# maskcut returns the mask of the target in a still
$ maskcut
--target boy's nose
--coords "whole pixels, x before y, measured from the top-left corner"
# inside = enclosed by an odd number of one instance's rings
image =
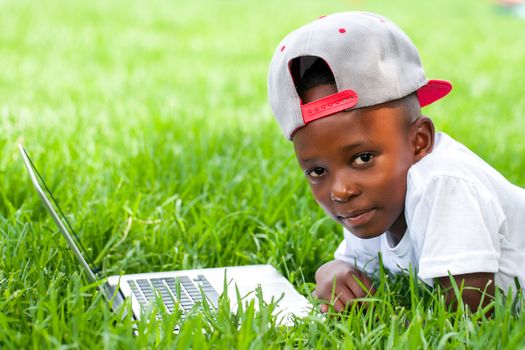
[[[340,203],[346,202],[359,193],[357,186],[350,181],[346,178],[347,179],[336,179],[332,188],[330,195],[330,199],[335,202],[342,202]]]

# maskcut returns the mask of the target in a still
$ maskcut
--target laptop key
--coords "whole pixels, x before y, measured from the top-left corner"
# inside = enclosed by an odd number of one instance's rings
[[[189,312],[195,304],[193,303],[181,303],[180,305],[182,309],[186,312]]]

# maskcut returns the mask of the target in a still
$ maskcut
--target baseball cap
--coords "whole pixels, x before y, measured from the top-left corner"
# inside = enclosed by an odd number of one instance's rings
[[[290,140],[295,131],[310,122],[339,112],[371,106],[402,98],[416,91],[421,108],[447,95],[453,87],[447,80],[428,80],[425,75],[417,49],[405,33],[389,19],[376,14],[365,12],[344,12],[322,17],[288,34],[277,47],[271,61],[268,79],[268,95],[272,110],[285,136]],[[291,67],[295,59],[304,59],[302,66],[310,65],[308,58],[313,58],[325,61],[333,75],[338,92],[313,102],[303,104],[297,91]]]

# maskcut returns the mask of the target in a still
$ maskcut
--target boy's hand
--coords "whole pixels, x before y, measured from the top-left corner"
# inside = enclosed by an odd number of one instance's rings
[[[351,303],[354,299],[366,297],[369,293],[373,294],[372,282],[368,276],[351,265],[345,262],[338,260],[333,260],[319,267],[315,275],[316,285],[314,293],[316,297],[325,302],[329,302],[333,305],[335,312],[340,312],[344,310],[347,304]],[[320,311],[324,313],[328,311],[328,304],[325,303],[321,305]],[[357,279],[365,286],[367,290],[363,290]],[[334,286],[334,278],[335,280],[335,289]]]

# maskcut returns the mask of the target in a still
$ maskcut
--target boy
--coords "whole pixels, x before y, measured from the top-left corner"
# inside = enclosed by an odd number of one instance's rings
[[[349,12],[323,17],[289,34],[277,48],[272,59],[269,75],[269,102],[285,136],[292,141],[298,161],[306,176],[316,200],[328,214],[344,227],[344,239],[335,253],[335,259],[320,267],[316,273],[316,296],[322,300],[330,301],[336,311],[341,311],[355,298],[363,297],[374,290],[369,275],[378,269],[380,251],[386,268],[394,272],[405,270],[412,266],[428,285],[436,281],[445,287],[449,303],[454,301],[449,273],[459,286],[464,283],[463,300],[472,310],[487,304],[496,287],[515,294],[518,283],[525,286],[525,191],[509,183],[504,177],[465,147],[442,133],[435,133],[431,119],[421,115],[420,108],[445,96],[452,88],[448,81],[426,80],[417,50],[408,37],[388,19],[371,13]],[[329,305],[323,304],[320,311],[326,312]],[[360,280],[367,290],[362,289],[356,279]],[[335,300],[330,300],[334,287]]]

